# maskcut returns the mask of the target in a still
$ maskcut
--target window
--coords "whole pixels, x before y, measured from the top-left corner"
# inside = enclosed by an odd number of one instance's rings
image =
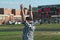
[[[60,8],[57,9],[59,10],[57,10],[60,15]]]
[[[42,11],[43,10],[39,9],[38,12],[41,13]]]
[[[56,7],[51,7],[51,11],[56,11],[57,10]]]
[[[15,14],[15,9],[12,9],[12,14],[16,15]]]
[[[50,8],[45,8],[42,10],[46,11],[50,11]]]
[[[47,11],[46,14],[47,17],[49,15]]]
[[[0,8],[0,14],[4,14],[4,8]]]

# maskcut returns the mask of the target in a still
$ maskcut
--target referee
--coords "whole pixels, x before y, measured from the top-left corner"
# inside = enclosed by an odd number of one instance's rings
[[[34,33],[35,27],[33,23],[33,18],[31,5],[29,5],[29,16],[27,18],[24,13],[24,9],[23,5],[19,6],[21,7],[21,11],[22,19],[22,23],[23,23],[25,27],[24,26],[23,33],[22,40],[34,40]]]

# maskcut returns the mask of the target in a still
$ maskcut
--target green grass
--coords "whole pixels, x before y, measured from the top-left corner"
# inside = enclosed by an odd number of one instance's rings
[[[36,26],[36,29],[60,29],[60,24],[43,24],[41,25],[39,24],[34,25]],[[0,30],[5,29],[3,30],[8,29],[23,29],[24,28],[23,24],[19,24],[21,25],[0,25]]]
[[[34,35],[34,40],[60,40],[60,32],[35,32]],[[0,32],[0,40],[22,40],[22,32],[16,32],[18,31],[14,32]]]
[[[0,32],[0,40],[22,40],[22,32]]]
[[[60,40],[60,32],[35,32],[35,34],[34,38],[35,36],[34,40],[38,40],[36,39],[41,40]]]
[[[19,24],[21,25],[0,25],[0,30],[5,29],[3,30],[8,29],[23,29],[24,28],[23,24]]]
[[[36,24],[36,29],[60,29],[60,24],[45,24],[39,25],[41,24]]]
[[[46,32],[42,31],[44,32],[39,32],[35,31],[34,36],[34,40],[60,40],[60,32]],[[22,31],[18,32],[20,31],[13,31],[11,32],[0,32],[0,40],[22,40]],[[36,29],[60,29],[60,24],[43,24],[41,25],[39,24],[34,25],[36,26]],[[19,25],[0,25],[0,30],[4,30],[5,28],[5,30],[8,29],[23,29],[25,27],[21,24]]]

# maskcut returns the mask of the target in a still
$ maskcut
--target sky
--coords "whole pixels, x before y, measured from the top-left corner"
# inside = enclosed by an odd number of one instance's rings
[[[49,5],[56,4],[60,4],[60,0],[0,0],[0,8],[11,8],[16,9],[20,9],[20,4],[23,4],[24,6],[24,7],[28,8],[29,4],[33,5],[32,6],[32,7],[36,7],[42,5]]]

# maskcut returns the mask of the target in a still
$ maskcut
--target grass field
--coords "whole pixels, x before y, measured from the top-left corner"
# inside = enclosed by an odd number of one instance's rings
[[[43,24],[41,25],[39,24],[34,25],[36,26],[36,29],[60,29],[60,24]],[[25,27],[21,24],[19,25],[0,25],[0,30],[5,29],[23,29]]]
[[[39,25],[41,24],[36,24],[36,29],[60,29],[60,24],[45,24]]]
[[[34,40],[60,40],[60,32],[56,32],[56,31],[53,32],[49,31],[51,32],[43,31],[35,31],[34,36]],[[22,40],[22,31],[11,31],[9,32],[0,32],[0,40]],[[41,25],[39,24],[34,25],[36,26],[36,29],[60,29],[60,24],[43,24]],[[24,27],[22,24],[20,25],[0,25],[0,30],[15,29],[23,29]]]
[[[35,32],[34,35],[34,40],[60,40],[60,32]],[[22,40],[22,32],[0,32],[0,40]]]

